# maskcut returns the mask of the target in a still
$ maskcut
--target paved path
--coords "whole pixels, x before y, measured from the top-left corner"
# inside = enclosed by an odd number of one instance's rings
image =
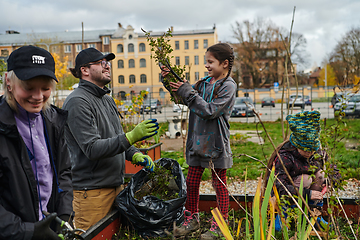
[[[257,131],[259,132],[252,130],[230,130],[230,135],[235,135],[239,133],[243,135],[245,135],[249,137],[249,138],[245,139],[248,141],[260,144],[264,144],[264,142],[263,138],[258,136],[262,131]]]

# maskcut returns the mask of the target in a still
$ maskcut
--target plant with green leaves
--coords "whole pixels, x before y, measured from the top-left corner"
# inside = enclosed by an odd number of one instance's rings
[[[172,65],[170,60],[174,57],[170,55],[173,51],[173,49],[170,43],[170,38],[172,37],[172,33],[171,29],[164,33],[160,36],[156,38],[152,37],[150,32],[148,32],[143,29],[141,30],[144,32],[151,49],[151,58],[155,59],[155,62],[162,68],[164,65],[172,73],[168,74],[163,80],[164,87],[170,92],[171,96],[171,101],[174,101],[176,103],[182,103],[181,98],[171,91],[170,82],[178,82],[179,80],[176,75],[180,78],[180,80],[185,78],[186,66]]]
[[[2,59],[0,59],[0,84],[4,83],[3,82],[2,77],[5,72],[6,72],[7,66],[4,60]]]

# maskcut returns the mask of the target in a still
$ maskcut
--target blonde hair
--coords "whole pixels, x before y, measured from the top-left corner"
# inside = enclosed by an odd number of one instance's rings
[[[14,88],[14,86],[16,83],[22,87],[25,88],[27,84],[27,81],[23,81],[18,78],[14,72],[15,71],[10,71],[6,73],[8,75],[4,75],[3,87],[4,89],[4,97],[6,101],[9,105],[12,110],[18,113],[18,109],[16,101],[13,95],[9,90],[8,88],[7,81],[8,80],[10,84],[10,88]],[[56,83],[54,79],[44,76],[40,76],[49,81],[51,81],[51,85],[50,87],[52,91],[54,91],[56,87]],[[48,99],[44,105],[42,110],[44,111],[49,108],[51,104],[50,102],[50,98],[48,98]]]

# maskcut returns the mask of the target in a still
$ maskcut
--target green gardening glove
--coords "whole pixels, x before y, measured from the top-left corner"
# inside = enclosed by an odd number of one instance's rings
[[[139,153],[135,153],[132,158],[132,163],[139,165],[145,166],[145,168],[149,170],[151,172],[153,172],[155,165],[152,160],[150,156],[142,154],[143,153],[137,152]]]
[[[156,133],[157,135],[157,131],[159,128],[157,121],[157,119],[148,119],[150,120],[146,120],[140,123],[131,131],[127,133],[126,132],[126,137],[131,145],[132,145],[137,142],[145,139],[155,135]]]

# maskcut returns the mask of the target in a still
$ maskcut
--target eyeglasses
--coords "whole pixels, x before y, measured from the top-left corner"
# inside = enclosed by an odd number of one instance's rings
[[[97,62],[91,63],[86,64],[87,66],[94,65],[101,63],[101,65],[104,69],[105,68],[108,66],[110,69],[111,67],[111,62],[104,60],[102,60]]]

